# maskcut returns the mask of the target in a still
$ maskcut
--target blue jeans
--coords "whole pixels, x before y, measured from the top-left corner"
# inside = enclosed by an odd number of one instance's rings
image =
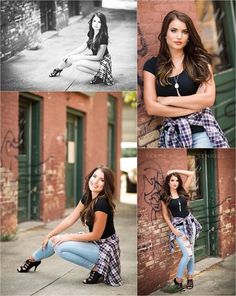
[[[196,231],[196,228],[194,223],[192,223],[193,232],[192,236],[189,241],[184,232],[184,228],[183,226],[179,226],[175,227],[181,232],[182,232],[182,236],[178,237],[176,237],[176,240],[182,252],[182,257],[179,264],[176,277],[179,278],[183,278],[185,268],[187,267],[188,275],[193,275],[194,271],[194,247]]]
[[[206,132],[205,131],[203,132],[193,133],[192,136],[192,148],[213,148],[213,146]]]
[[[51,256],[55,253],[60,257],[66,260],[76,264],[82,266],[91,270],[97,262],[99,257],[99,247],[91,242],[89,242],[67,241],[55,246],[54,247],[50,238],[45,248],[45,249],[40,248],[33,253],[33,258],[37,261],[47,258]]]

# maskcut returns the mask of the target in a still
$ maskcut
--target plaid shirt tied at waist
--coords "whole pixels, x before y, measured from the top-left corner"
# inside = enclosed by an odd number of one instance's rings
[[[187,116],[182,117],[174,119],[175,118],[166,118],[163,123],[163,129],[160,136],[160,147],[169,148],[173,147],[178,148],[192,148],[192,138],[191,125],[202,126],[205,130],[214,148],[228,148],[229,146],[228,142],[210,109],[211,108],[206,108],[199,112],[196,112]]]
[[[114,80],[112,74],[112,63],[110,54],[106,54],[100,62],[100,67],[98,71],[95,76],[96,76],[102,79],[104,84],[108,85],[112,85],[114,84]]]
[[[202,227],[196,218],[195,218],[190,212],[188,216],[184,218],[178,217],[174,217],[171,222],[174,227],[176,228],[178,224],[183,224],[184,230],[184,232],[188,239],[190,240],[191,236],[192,238],[193,231],[192,227],[192,223],[194,223],[196,227],[196,235],[195,239],[197,239],[199,237]],[[173,253],[175,249],[175,245],[174,242],[176,238],[176,236],[172,231],[169,236],[170,242],[170,252]]]
[[[121,273],[120,258],[119,237],[115,234],[113,234],[113,235],[107,238],[101,239],[93,242],[99,247],[99,257],[98,261],[96,265],[98,273],[103,275],[105,283],[112,286],[121,286],[122,282],[120,274]]]

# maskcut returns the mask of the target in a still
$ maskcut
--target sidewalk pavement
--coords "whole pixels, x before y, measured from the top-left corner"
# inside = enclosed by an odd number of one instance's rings
[[[49,74],[69,51],[70,52],[79,46],[87,39],[88,26],[88,22],[93,12],[85,18],[77,17],[70,18],[70,25],[59,31],[50,31],[43,34],[43,39],[47,35],[47,39],[42,41],[39,49],[33,50],[25,50],[1,64],[1,91],[8,91],[83,91],[87,92],[108,91],[127,91],[136,89],[136,11],[130,10],[102,8],[100,10],[106,15],[107,19],[109,38],[108,49],[112,57],[112,62],[113,74],[115,82],[114,86],[107,86],[103,84],[95,85],[88,84],[93,76],[76,70],[73,66],[63,71],[60,77],[50,78]]]
[[[207,258],[196,263],[196,267],[197,273],[194,277],[194,287],[191,291],[186,289],[182,291],[174,294],[177,295],[186,295],[190,296],[197,295],[202,296],[215,295],[213,296],[219,295],[223,296],[228,295],[236,295],[235,286],[235,255],[231,255],[223,260],[218,258],[218,263],[213,264],[214,258]],[[161,290],[158,290],[150,294],[154,296],[157,295],[169,295],[169,293],[166,293]],[[184,281],[184,288],[186,284]]]
[[[136,283],[137,275],[136,268],[137,264],[136,260],[137,256],[136,247],[136,205],[130,205],[121,203],[117,205],[117,211],[115,217],[115,224],[116,230],[120,238],[121,256],[121,262],[123,286],[119,287],[112,287],[101,283],[94,285],[83,285],[82,280],[87,277],[89,271],[81,267],[60,258],[54,255],[47,259],[42,261],[36,272],[31,271],[27,273],[18,273],[16,269],[33,251],[39,247],[44,236],[60,222],[60,220],[54,221],[47,224],[39,223],[37,227],[32,224],[33,228],[28,224],[27,230],[23,228],[18,232],[16,240],[1,243],[1,295],[4,296],[24,296],[35,295],[39,296],[98,295],[137,295],[137,287]],[[78,222],[69,229],[69,232],[74,232],[81,231],[81,223]]]

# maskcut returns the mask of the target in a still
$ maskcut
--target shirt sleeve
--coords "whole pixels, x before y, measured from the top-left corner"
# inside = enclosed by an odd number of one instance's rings
[[[156,76],[157,72],[157,59],[156,57],[152,57],[152,58],[146,61],[144,65],[143,70],[144,70],[151,73]]]
[[[96,212],[97,211],[101,211],[107,214],[109,213],[109,205],[107,199],[108,198],[99,198],[96,203],[94,207],[94,211]]]
[[[86,201],[86,198],[84,194],[83,197],[81,199],[81,203],[84,205]]]
[[[101,45],[108,45],[108,37],[103,35],[100,42]]]

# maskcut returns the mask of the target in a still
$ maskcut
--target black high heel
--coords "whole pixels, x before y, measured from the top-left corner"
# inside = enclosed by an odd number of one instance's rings
[[[17,268],[17,271],[20,272],[28,272],[32,267],[36,267],[34,269],[35,272],[37,268],[41,263],[41,261],[31,261],[27,259],[24,264],[24,265],[21,266]]]
[[[90,82],[90,84],[99,84],[103,82],[103,80],[99,77],[95,76]]]
[[[86,284],[95,284],[99,281],[98,280],[103,276],[100,274],[96,271],[91,271],[89,277],[87,279],[83,280],[83,283]]]
[[[174,282],[175,284],[179,290],[182,290],[183,289],[182,282],[181,283],[177,282],[176,278],[175,277]]]
[[[187,288],[188,289],[192,289],[193,287],[193,279],[187,279],[186,289]]]
[[[60,73],[61,73],[63,69],[56,68],[53,70],[54,71],[50,73],[49,76],[50,77],[56,77],[58,73],[60,77]]]

